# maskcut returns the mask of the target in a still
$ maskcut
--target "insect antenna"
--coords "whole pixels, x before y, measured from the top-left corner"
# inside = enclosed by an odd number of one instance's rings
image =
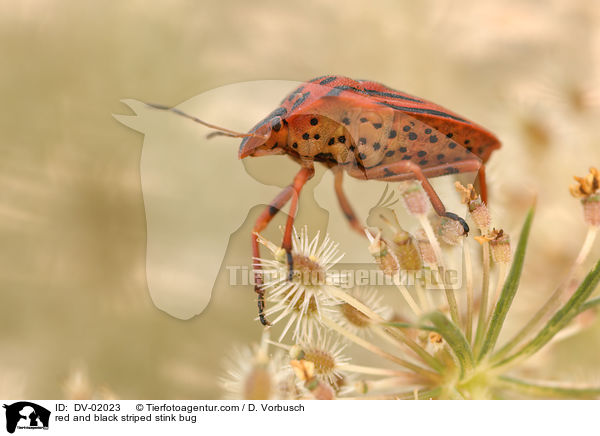
[[[154,109],[169,111],[200,124],[216,131],[207,135],[207,138],[211,138],[215,136],[224,136],[238,138],[256,137],[262,139],[268,139],[268,137],[254,133],[241,133],[206,122],[196,117],[186,113],[174,107],[159,104],[145,103],[148,106]]]

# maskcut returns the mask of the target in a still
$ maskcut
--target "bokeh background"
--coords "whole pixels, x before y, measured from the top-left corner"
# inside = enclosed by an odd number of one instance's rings
[[[119,101],[125,97],[174,105],[210,89],[241,81],[275,79],[300,81],[330,73],[375,80],[444,105],[496,132],[505,146],[490,159],[491,206],[497,224],[516,236],[529,204],[537,197],[538,210],[521,291],[509,317],[520,320],[545,298],[567,270],[585,235],[580,205],[567,192],[573,175],[584,175],[590,165],[600,165],[600,8],[595,0],[529,0],[479,1],[456,0],[290,1],[111,1],[96,3],[67,0],[24,0],[0,3],[1,90],[0,149],[0,398],[70,398],[92,396],[131,398],[219,398],[222,394],[218,382],[224,355],[233,345],[258,340],[261,330],[255,321],[253,294],[216,286],[209,307],[198,317],[183,322],[157,309],[150,300],[145,277],[146,225],[140,175],[143,136],[114,120],[112,113],[132,113]],[[589,328],[553,347],[535,375],[557,379],[599,381],[600,323],[593,321]],[[215,183],[236,184],[225,171]],[[231,161],[235,161],[237,144],[231,144]],[[595,248],[586,269],[600,253]],[[258,120],[249,116],[248,127]]]

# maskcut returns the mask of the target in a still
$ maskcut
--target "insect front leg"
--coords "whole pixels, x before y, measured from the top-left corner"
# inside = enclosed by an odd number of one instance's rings
[[[293,259],[291,251],[292,247],[292,234],[293,226],[297,209],[298,199],[301,191],[306,182],[312,178],[314,174],[314,167],[311,163],[310,167],[304,167],[297,173],[291,186],[292,186],[294,194],[292,198],[289,213],[283,238],[282,247],[286,252],[289,270],[288,280],[293,280]]]
[[[265,326],[271,325],[264,315],[265,304],[264,295],[262,269],[260,262],[260,249],[257,234],[264,230],[280,209],[284,207],[294,193],[293,185],[289,185],[280,192],[261,214],[255,223],[251,237],[252,243],[254,277],[255,283],[254,289],[257,295],[257,299],[258,313],[261,324]]]
[[[263,231],[275,216],[293,196],[294,200],[292,202],[284,236],[284,242],[283,247],[286,251],[291,272],[293,272],[293,267],[291,259],[291,226],[289,230],[289,250],[285,245],[286,237],[290,223],[290,217],[293,226],[293,217],[297,208],[297,201],[298,195],[303,185],[311,178],[314,173],[314,168],[302,168],[297,174],[293,183],[284,188],[261,214],[255,223],[251,239],[254,262],[254,273],[255,285],[254,289],[257,294],[257,302],[259,318],[262,325],[266,326],[270,325],[264,314],[265,307],[262,271],[262,266],[260,263],[260,249],[257,234]]]

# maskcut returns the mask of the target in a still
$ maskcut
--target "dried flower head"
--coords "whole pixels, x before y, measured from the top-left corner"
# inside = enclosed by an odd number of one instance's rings
[[[591,167],[589,173],[584,177],[574,177],[578,183],[570,186],[570,191],[573,196],[581,200],[584,210],[584,221],[589,225],[595,227],[600,226],[600,173],[595,167]]]
[[[572,195],[576,198],[584,199],[592,196],[598,193],[600,189],[600,173],[595,167],[591,167],[589,173],[584,177],[573,176],[578,183],[570,186],[570,191]]]

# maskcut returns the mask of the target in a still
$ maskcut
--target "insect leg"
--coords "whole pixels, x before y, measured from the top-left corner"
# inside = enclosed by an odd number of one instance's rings
[[[293,276],[293,260],[291,252],[292,247],[292,243],[291,239],[293,226],[300,192],[307,181],[311,179],[314,174],[314,168],[312,165],[309,167],[304,167],[297,173],[291,186],[295,194],[292,198],[289,213],[283,238],[282,247],[286,251],[289,270],[288,280],[292,280]]]
[[[364,227],[360,223],[352,207],[343,190],[343,174],[344,170],[337,166],[331,169],[334,173],[334,187],[337,198],[340,206],[352,229],[358,232],[361,236],[365,236],[364,231]]]
[[[488,201],[488,196],[486,179],[485,170],[485,165],[481,164],[478,174],[478,180],[480,195],[483,202],[487,205]]]
[[[367,171],[367,178],[372,179],[378,179],[391,181],[398,180],[407,180],[406,173],[412,173],[416,179],[421,182],[424,190],[427,194],[434,209],[439,216],[444,216],[459,222],[467,235],[469,231],[469,227],[464,219],[451,212],[447,212],[443,203],[430,183],[422,168],[418,165],[409,161],[398,161],[389,164],[380,166]],[[449,164],[435,168],[435,171],[443,170],[443,167],[452,168],[454,172],[462,172],[477,171],[481,166],[481,161],[473,159],[455,163],[450,166]],[[433,168],[428,171],[434,170]]]
[[[262,267],[259,260],[260,256],[260,249],[257,234],[264,230],[272,219],[289,200],[294,192],[293,186],[289,185],[281,191],[269,205],[261,214],[255,223],[251,239],[252,241],[252,249],[254,261],[254,267],[255,291],[257,295],[258,314],[262,325],[266,326],[270,325],[269,321],[265,318],[264,313],[265,304],[264,301],[264,290],[262,289],[263,279],[261,271]]]

